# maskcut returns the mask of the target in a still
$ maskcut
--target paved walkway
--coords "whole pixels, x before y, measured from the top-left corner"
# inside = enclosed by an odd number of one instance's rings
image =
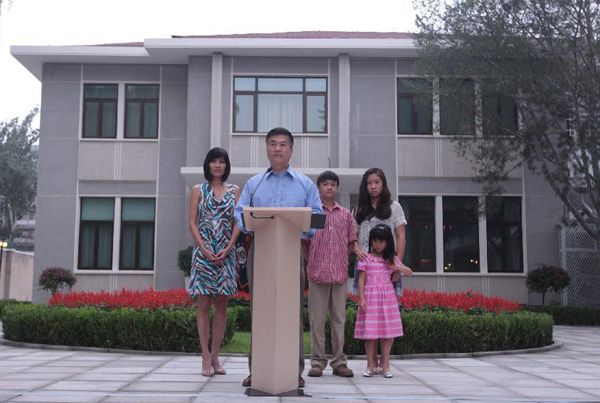
[[[347,379],[332,376],[329,368],[321,378],[306,378],[305,393],[313,397],[245,397],[241,381],[247,374],[247,360],[242,357],[224,357],[224,366],[228,372],[227,376],[201,377],[200,357],[176,355],[147,355],[51,350],[0,346],[0,401],[21,402],[264,402],[400,402],[544,402],[600,401],[600,328],[555,326],[555,340],[564,343],[563,348],[540,353],[501,355],[472,358],[420,359],[396,360],[392,362],[395,378],[385,379],[380,376],[365,378],[361,376],[367,363],[363,360],[350,360],[349,365],[358,376]]]

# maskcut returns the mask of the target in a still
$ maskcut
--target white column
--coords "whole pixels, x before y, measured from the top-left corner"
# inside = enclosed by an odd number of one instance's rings
[[[487,233],[486,216],[480,214],[478,219],[479,237],[479,248],[480,258],[479,256],[480,273],[485,274],[489,273],[488,272],[487,243]],[[479,206],[485,203],[484,196],[479,197]]]
[[[340,54],[338,58],[339,78],[339,123],[338,152],[339,168],[350,168],[350,135],[349,131],[350,119],[350,63],[348,54]]]
[[[437,195],[439,196],[435,196],[435,234],[436,256],[436,273],[440,274],[444,274],[444,249],[443,226],[443,213],[442,196]]]
[[[220,53],[214,53],[212,56],[212,72],[211,95],[211,148],[222,146],[221,145],[222,100],[222,91],[223,69],[223,55]]]

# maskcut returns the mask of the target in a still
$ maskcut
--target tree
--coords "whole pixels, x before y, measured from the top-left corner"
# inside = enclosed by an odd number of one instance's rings
[[[7,238],[11,239],[13,223],[32,208],[33,208],[36,194],[37,171],[37,151],[32,147],[39,137],[39,129],[31,129],[32,121],[38,112],[38,108],[34,108],[19,124],[18,117],[0,124],[0,214],[3,218],[3,226],[2,231]]]
[[[545,305],[545,295],[547,291],[551,290],[557,293],[562,293],[562,291],[568,287],[571,281],[569,274],[564,269],[557,267],[545,265],[542,265],[528,273],[526,281],[526,285],[529,291],[543,294],[542,295],[542,305]]]
[[[470,104],[458,95],[456,89],[440,89],[440,97],[448,97],[465,112],[475,114],[478,136],[456,138],[455,143],[456,150],[472,162],[477,171],[476,180],[483,184],[487,194],[498,194],[510,171],[524,164],[544,178],[578,223],[596,240],[600,242],[600,41],[600,3],[594,0],[456,0],[448,5],[442,0],[414,0],[419,32],[415,37],[421,50],[417,65],[421,75],[428,77],[468,77],[474,79],[478,101]],[[511,119],[510,102],[519,110],[514,116],[514,125],[506,121]]]

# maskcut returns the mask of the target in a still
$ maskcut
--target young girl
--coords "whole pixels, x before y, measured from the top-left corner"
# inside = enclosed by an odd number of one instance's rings
[[[395,249],[393,237],[390,227],[384,224],[378,224],[369,233],[369,252],[366,258],[358,262],[359,278],[359,308],[356,321],[354,338],[366,339],[367,369],[362,376],[371,377],[381,371],[385,378],[392,378],[394,374],[390,371],[389,364],[390,353],[394,337],[403,335],[401,319],[397,299],[391,279],[391,274],[396,272],[411,276],[413,271],[401,263],[395,254]],[[377,359],[376,348],[378,339],[381,339],[381,358]],[[382,367],[380,371],[378,365]]]

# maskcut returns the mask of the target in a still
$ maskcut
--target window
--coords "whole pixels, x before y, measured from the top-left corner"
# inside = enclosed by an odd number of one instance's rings
[[[399,78],[397,83],[398,111],[398,134],[432,134],[432,85],[430,81],[423,79],[403,78]]]
[[[121,217],[120,268],[131,270],[153,270],[154,248],[155,199],[123,199]]]
[[[118,85],[114,84],[84,84],[83,117],[83,138],[115,138],[117,131],[117,111]]]
[[[282,126],[294,133],[327,133],[327,78],[279,78],[257,77],[234,77],[234,107],[233,128],[234,132],[267,132],[274,127]]]
[[[514,97],[504,94],[496,92],[484,83],[483,88],[484,93],[482,97],[483,115],[483,135],[488,136],[509,135],[515,132],[518,128],[518,117],[517,106]]]
[[[493,197],[486,200],[487,210],[487,240],[488,272],[510,272],[512,273],[523,272],[522,243],[521,210],[521,199],[518,197]]]
[[[440,133],[443,135],[474,135],[475,112],[474,89],[473,81],[469,79],[440,79]]]
[[[158,115],[159,93],[159,85],[126,85],[125,130],[125,138],[157,138],[158,134]]]
[[[79,260],[78,265],[79,269],[93,269],[110,270],[112,266],[113,233],[114,227],[114,199],[106,198],[83,198],[81,201],[81,216],[79,240]]]
[[[405,213],[408,224],[406,227],[406,248],[403,262],[417,272],[436,272],[436,266],[435,225],[435,197],[399,197],[399,200]]]
[[[443,227],[444,249],[444,272],[479,272],[480,267],[479,262],[478,199],[477,197],[443,197]]]

